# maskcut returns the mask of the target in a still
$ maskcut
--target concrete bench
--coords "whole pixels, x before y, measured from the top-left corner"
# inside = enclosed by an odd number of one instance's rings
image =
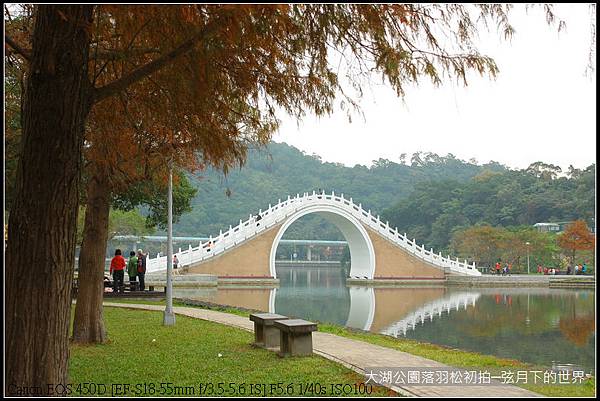
[[[287,320],[274,321],[274,325],[280,332],[280,350],[279,355],[284,357],[287,356],[305,356],[312,355],[313,350],[312,345],[312,332],[317,330],[317,324],[315,323],[300,319],[291,319]]]
[[[289,318],[282,315],[267,313],[250,314],[250,320],[254,322],[255,341],[254,345],[263,348],[270,348],[279,347],[280,341],[280,337],[279,330],[274,327],[274,322],[278,320],[284,320]]]

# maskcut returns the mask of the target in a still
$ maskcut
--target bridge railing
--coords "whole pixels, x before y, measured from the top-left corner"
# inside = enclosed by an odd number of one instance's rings
[[[393,324],[382,331],[383,334],[391,335],[397,338],[401,332],[404,336],[409,329],[414,329],[419,322],[423,325],[426,320],[432,321],[436,317],[441,317],[444,311],[450,314],[453,308],[457,311],[462,307],[466,310],[469,305],[474,307],[478,298],[480,297],[480,293],[458,293],[445,298],[427,303],[401,320]]]
[[[391,228],[388,222],[381,221],[380,216],[373,216],[370,210],[364,210],[361,204],[356,205],[352,199],[344,198],[343,194],[337,196],[334,192],[330,194],[318,193],[311,193],[298,194],[274,205],[270,205],[265,211],[260,210],[257,216],[250,215],[248,219],[229,229],[225,233],[221,232],[218,236],[185,251],[176,253],[182,266],[200,262],[216,256],[255,236],[281,222],[290,215],[311,204],[331,203],[343,209],[380,235],[419,258],[447,271],[469,275],[480,275],[474,264],[470,264],[466,261],[453,260],[449,257],[443,257],[441,253],[435,254],[432,249],[426,250],[423,245],[418,246],[413,238],[412,242],[407,238],[406,233],[400,234],[396,228]],[[164,270],[166,266],[166,257],[159,254],[156,258],[148,260],[148,271]]]

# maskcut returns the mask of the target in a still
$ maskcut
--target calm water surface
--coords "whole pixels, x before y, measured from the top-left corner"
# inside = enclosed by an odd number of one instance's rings
[[[555,364],[572,364],[590,371],[595,367],[595,292],[591,290],[532,288],[485,288],[477,289],[433,287],[396,288],[386,289],[381,288],[347,287],[343,271],[338,267],[278,267],[279,289],[245,288],[199,289],[174,289],[174,296],[208,301],[216,303],[249,308],[322,322],[327,322],[403,338],[408,338],[537,364],[548,368]]]

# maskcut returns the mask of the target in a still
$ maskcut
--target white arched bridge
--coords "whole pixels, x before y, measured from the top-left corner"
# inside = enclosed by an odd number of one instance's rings
[[[350,277],[357,279],[442,279],[448,274],[475,276],[481,275],[475,265],[437,253],[420,245],[384,222],[357,204],[341,195],[318,193],[313,192],[288,198],[249,218],[229,230],[194,247],[176,252],[181,267],[187,272],[216,274],[221,277],[252,278],[276,278],[275,257],[277,247],[286,230],[297,220],[303,216],[314,213],[320,215],[340,229],[348,244],[351,258]],[[154,258],[148,258],[147,272],[155,272],[165,270],[167,263],[166,257],[159,254]]]

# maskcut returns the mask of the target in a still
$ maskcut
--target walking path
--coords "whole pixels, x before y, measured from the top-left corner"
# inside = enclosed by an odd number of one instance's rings
[[[447,365],[421,357],[384,347],[331,334],[319,332],[313,332],[313,348],[315,353],[345,366],[364,376],[367,367],[397,368],[401,367],[444,368],[452,368]],[[403,385],[399,387],[392,385],[391,389],[403,395],[425,397],[538,397],[542,395],[515,386],[501,384],[488,384],[484,386],[463,386],[455,385],[435,386],[421,385],[417,386]],[[253,332],[253,323],[246,317],[205,309],[182,307],[172,307],[175,313],[186,316],[210,321],[246,330]],[[124,304],[113,302],[105,302],[103,306],[109,306],[148,310],[163,311],[165,307],[160,305]]]

